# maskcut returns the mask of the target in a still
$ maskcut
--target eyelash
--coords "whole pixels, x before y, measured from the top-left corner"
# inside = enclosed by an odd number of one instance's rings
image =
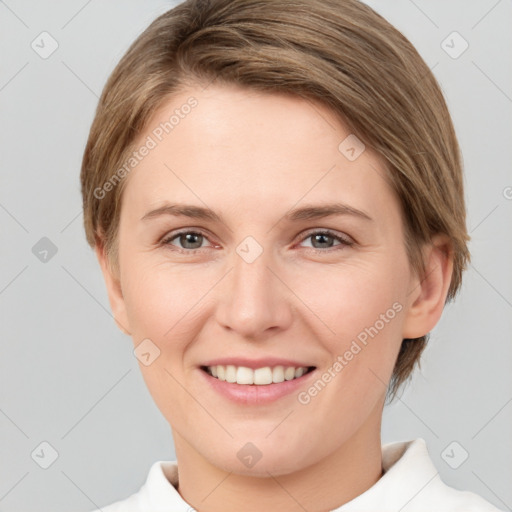
[[[354,245],[353,241],[327,229],[321,230],[308,232],[301,240],[302,242],[315,235],[326,235],[340,242],[340,245],[324,249],[318,249],[313,247],[307,248],[315,253],[327,253],[337,249],[333,247],[337,247],[340,249]],[[170,247],[177,252],[191,254],[195,253],[204,249],[203,247],[195,249],[186,249],[173,246],[170,242],[182,235],[187,234],[198,234],[209,240],[207,235],[200,230],[182,230],[168,235],[163,238],[160,243],[163,246]]]

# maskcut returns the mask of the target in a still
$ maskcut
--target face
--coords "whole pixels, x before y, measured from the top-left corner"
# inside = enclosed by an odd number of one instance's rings
[[[383,164],[375,154],[360,145],[324,106],[290,96],[256,92],[232,86],[211,85],[203,91],[200,87],[187,89],[162,106],[138,141],[151,147],[127,178],[119,227],[119,288],[109,282],[109,295],[116,319],[128,330],[140,352],[150,353],[139,364],[152,397],[172,428],[178,455],[187,451],[224,470],[257,475],[282,474],[302,469],[343,451],[350,441],[379,433],[383,401],[402,338],[421,334],[409,332],[416,293],[410,293],[417,282],[406,255],[400,206],[386,179]],[[162,127],[179,110],[169,134]],[[252,468],[248,456],[262,457]]]

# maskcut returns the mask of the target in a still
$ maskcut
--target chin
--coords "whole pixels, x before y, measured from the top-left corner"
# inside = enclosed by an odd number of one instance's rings
[[[214,453],[206,455],[210,463],[224,471],[240,475],[267,478],[271,475],[276,476],[289,474],[297,471],[309,465],[302,450],[303,442],[295,443],[271,442],[270,439],[265,439],[265,434],[260,437],[252,436],[253,441],[239,441],[240,436],[225,443]],[[251,437],[244,437],[244,439],[251,439]]]
[[[233,459],[225,460],[223,465],[217,465],[225,471],[244,476],[249,476],[259,478],[267,478],[270,476],[280,476],[292,473],[302,469],[301,465],[296,460],[276,454],[270,457],[266,457],[264,456],[251,467],[245,466],[245,464],[237,460],[236,463]]]

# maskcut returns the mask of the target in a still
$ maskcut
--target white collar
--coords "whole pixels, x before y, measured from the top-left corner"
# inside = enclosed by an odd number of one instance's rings
[[[375,484],[362,494],[332,512],[421,512],[471,512],[499,512],[499,510],[472,492],[457,490],[448,486],[441,480],[438,472],[429,456],[424,439],[419,438],[413,441],[386,444],[382,446],[382,462],[384,474]],[[191,506],[185,502],[176,489],[178,481],[178,467],[176,461],[158,461],[151,466],[146,482],[138,492],[122,502],[113,504],[120,508],[113,508],[112,512],[133,512],[190,512]],[[104,511],[111,512],[108,506]]]

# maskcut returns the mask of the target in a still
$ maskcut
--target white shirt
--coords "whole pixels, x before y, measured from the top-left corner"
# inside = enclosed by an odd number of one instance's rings
[[[331,512],[492,512],[501,511],[473,492],[456,490],[444,484],[429,456],[424,439],[419,438],[414,441],[384,444],[382,448],[383,475],[373,486],[349,502]],[[151,466],[146,482],[137,493],[133,494],[126,499],[102,508],[102,512],[190,512],[194,509],[180,496],[175,487],[178,481],[178,467],[176,461],[158,461]]]

